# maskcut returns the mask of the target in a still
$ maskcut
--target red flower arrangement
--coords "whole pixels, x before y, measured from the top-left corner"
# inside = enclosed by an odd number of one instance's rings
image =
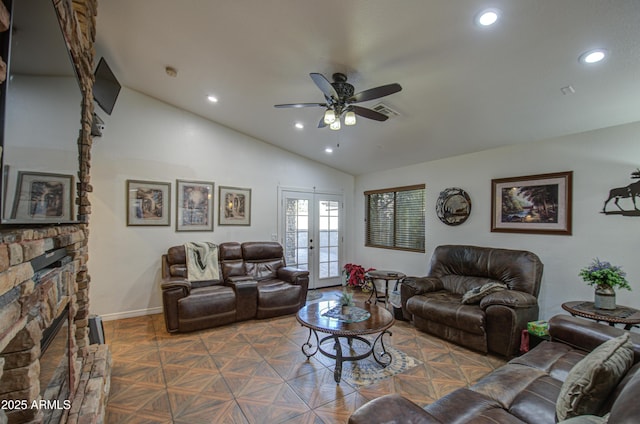
[[[347,276],[346,281],[347,285],[355,287],[360,286],[364,283],[365,273],[376,269],[370,268],[365,270],[361,265],[353,264],[349,263],[344,265],[344,270]]]

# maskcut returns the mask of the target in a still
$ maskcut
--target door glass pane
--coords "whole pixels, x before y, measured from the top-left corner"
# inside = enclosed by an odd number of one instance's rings
[[[339,239],[338,235],[339,225],[339,202],[335,201],[322,200],[318,202],[319,224],[319,258],[320,266],[319,273],[319,278],[334,278],[340,276],[339,263]]]
[[[325,230],[326,231],[320,231],[319,238],[320,236],[319,240],[320,246],[327,246],[329,245],[329,241],[328,236],[329,238],[329,232]]]
[[[308,256],[308,240],[309,218],[308,212],[309,206],[309,201],[305,199],[291,199],[286,199],[285,214],[285,255],[286,265],[306,270],[309,269]]]
[[[321,247],[319,251],[320,253],[320,262],[323,263],[328,262],[329,260],[329,249],[326,247]]]

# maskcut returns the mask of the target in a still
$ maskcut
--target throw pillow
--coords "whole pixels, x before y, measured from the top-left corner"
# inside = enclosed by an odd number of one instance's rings
[[[633,353],[632,344],[629,338],[629,334],[625,333],[600,345],[575,365],[568,374],[561,388],[556,405],[556,414],[559,421],[580,415],[597,414],[609,395],[626,373],[633,363]]]
[[[495,292],[504,290],[508,288],[505,284],[495,282],[491,282],[483,285],[470,290],[465,293],[462,298],[462,304],[474,304],[479,303],[482,298],[490,294]]]

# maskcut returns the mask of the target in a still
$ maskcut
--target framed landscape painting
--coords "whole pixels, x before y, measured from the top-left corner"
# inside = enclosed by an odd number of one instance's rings
[[[214,186],[214,182],[193,181],[177,180],[177,192],[176,231],[213,231],[213,208]]]
[[[73,175],[22,171],[18,171],[16,191],[11,215],[11,219],[54,223],[73,220],[73,201],[74,179]]]
[[[571,235],[572,231],[572,171],[567,172],[552,173],[492,180],[492,214],[491,231],[496,232]]]
[[[251,189],[246,188],[228,187],[219,186],[219,225],[250,225],[251,211]]]
[[[127,226],[170,226],[170,201],[171,183],[159,182],[132,180],[127,180]]]

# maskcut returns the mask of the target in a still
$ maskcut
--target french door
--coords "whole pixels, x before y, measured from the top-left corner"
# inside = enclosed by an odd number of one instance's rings
[[[287,265],[309,270],[309,289],[341,285],[341,276],[343,200],[342,195],[286,190],[281,190],[280,195],[281,202],[280,217],[281,226],[279,236],[283,243]]]

